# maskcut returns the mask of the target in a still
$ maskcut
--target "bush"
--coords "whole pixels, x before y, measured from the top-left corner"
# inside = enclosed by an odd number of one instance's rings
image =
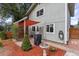
[[[0,33],[0,37],[1,39],[5,39],[6,37],[6,35],[4,31],[1,31]]]
[[[32,47],[31,42],[30,44],[29,38],[26,34],[23,40],[22,47],[22,49],[25,51],[27,51],[31,49]]]
[[[56,52],[57,48],[53,47],[50,47],[49,51],[50,50],[52,52]]]
[[[0,41],[0,47],[3,47],[3,45]]]
[[[19,27],[15,24],[13,24],[12,28],[12,32],[13,36],[12,37],[16,39],[17,39],[18,35],[18,31]]]

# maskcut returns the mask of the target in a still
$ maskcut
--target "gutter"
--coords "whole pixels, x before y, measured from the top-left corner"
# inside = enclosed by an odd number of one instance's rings
[[[25,15],[28,16],[29,16],[29,15],[34,9],[38,4],[39,3],[33,3],[28,10]]]
[[[24,20],[28,19],[27,15],[26,17],[25,17],[20,20],[13,23],[14,24],[16,24]]]

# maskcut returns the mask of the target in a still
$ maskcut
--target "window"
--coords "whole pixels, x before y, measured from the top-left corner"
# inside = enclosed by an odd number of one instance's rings
[[[53,24],[50,24],[50,32],[53,32]]]
[[[37,13],[37,16],[39,16],[39,10]]]
[[[32,29],[32,31],[35,31],[35,26],[33,26]]]
[[[47,29],[46,27],[47,32],[49,32],[49,25],[47,25]]]
[[[37,25],[37,31],[39,31],[39,27]]]
[[[44,12],[42,8],[41,10],[37,11],[37,17],[43,15],[43,11]]]
[[[54,32],[54,24],[49,24],[51,25],[46,25],[46,31],[49,32]]]
[[[43,9],[40,10],[40,15],[43,15]]]

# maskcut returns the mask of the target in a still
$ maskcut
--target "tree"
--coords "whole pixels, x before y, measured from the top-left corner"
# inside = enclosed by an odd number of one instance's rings
[[[28,9],[31,5],[31,3],[2,3],[4,4],[0,4],[0,8],[1,6],[0,11],[1,16],[5,17],[6,18],[11,16],[12,14],[14,21],[17,21],[21,19],[26,16],[26,13]]]
[[[3,31],[4,29],[4,27],[0,25],[0,31]]]
[[[78,27],[79,25],[79,20],[78,22]]]
[[[26,13],[28,9],[31,5],[31,3],[3,3],[1,4],[0,5],[0,13],[3,19],[7,19],[11,17],[12,17],[13,22],[17,21],[21,19],[26,16]]]

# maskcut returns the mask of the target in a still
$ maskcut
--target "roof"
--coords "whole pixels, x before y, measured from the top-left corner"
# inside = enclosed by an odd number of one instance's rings
[[[39,3],[32,3],[32,4],[26,13],[27,17],[29,15],[38,4]]]
[[[30,20],[25,20],[25,25],[28,26],[30,26],[38,23],[40,22],[36,21],[29,19]],[[20,22],[19,25],[20,26],[24,26],[24,22]]]
[[[28,18],[27,16],[18,21],[14,22],[14,24],[18,23]]]
[[[68,3],[68,7],[70,14],[70,16],[74,16],[74,15],[75,3]]]

